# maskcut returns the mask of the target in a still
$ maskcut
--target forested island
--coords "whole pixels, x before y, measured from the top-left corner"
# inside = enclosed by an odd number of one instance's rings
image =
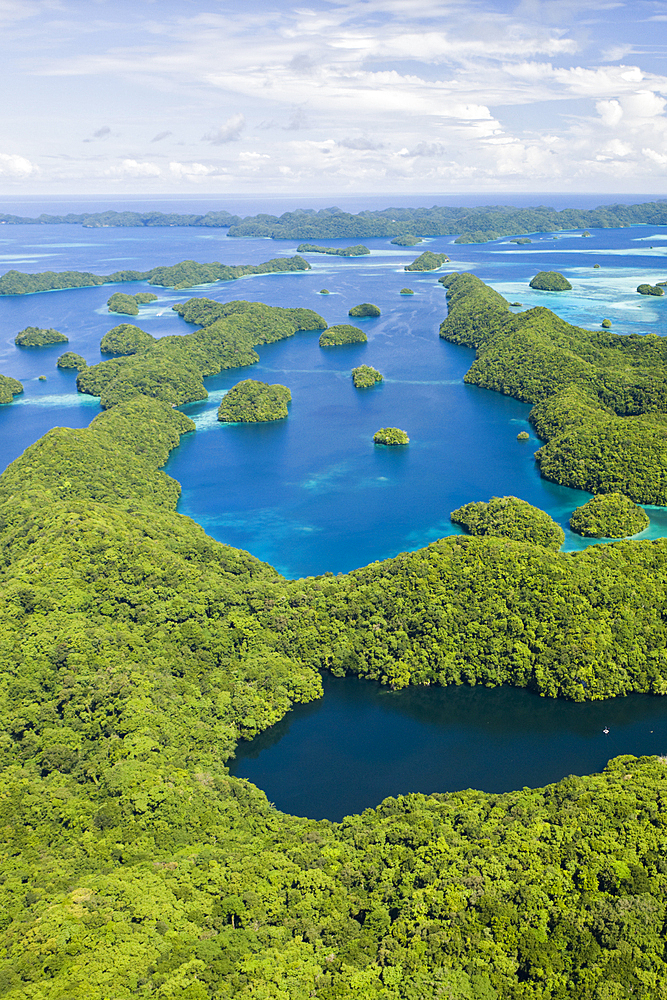
[[[297,253],[320,253],[345,257],[361,256],[370,254],[370,250],[366,247],[362,245],[357,245],[345,248],[323,247],[304,243],[297,246]]]
[[[367,342],[367,336],[360,328],[347,324],[339,324],[330,327],[321,334],[319,340],[319,347],[325,347],[342,346],[342,345]]]
[[[382,381],[384,376],[376,369],[370,366],[363,365],[353,369],[351,374],[355,388],[369,388]]]
[[[81,370],[87,366],[86,360],[79,354],[75,352],[69,351],[63,354],[57,359],[56,366],[62,369],[74,369]]]
[[[129,294],[117,292],[112,295],[107,302],[109,311],[129,315],[139,315],[139,305],[150,303],[157,300],[158,296],[153,293],[144,292],[144,293]]]
[[[8,376],[0,375],[0,404],[7,404],[12,402],[15,395],[21,394],[24,390],[21,382]]]
[[[631,205],[603,205],[593,210],[567,209],[559,211],[547,206],[520,208],[505,205],[419,208],[390,207],[379,211],[366,210],[354,215],[335,206],[319,210],[301,209],[285,212],[280,217],[264,214],[242,218],[224,211],[211,211],[201,215],[152,212],[145,213],[112,211],[61,215],[43,214],[35,218],[0,213],[0,224],[79,225],[86,227],[126,227],[187,226],[210,228],[227,228],[229,237],[266,237],[291,240],[364,238],[408,236],[412,238],[460,234],[455,243],[482,242],[520,234],[579,229],[626,227],[632,225],[667,226],[667,203],[660,201]]]
[[[520,499],[512,496],[502,497],[493,497],[489,502],[471,502],[450,513],[451,522],[461,525],[472,535],[491,535],[510,538],[519,541],[528,541],[534,544],[558,550],[564,542],[565,535],[563,530],[547,513]]]
[[[355,318],[376,318],[381,315],[381,311],[378,306],[371,303],[362,303],[355,306],[350,309],[348,315]]]
[[[302,271],[311,269],[307,261],[298,255],[291,258],[275,258],[258,265],[224,265],[217,262],[204,264],[193,261],[185,261],[169,266],[159,266],[143,272],[134,270],[117,271],[105,276],[84,272],[69,271],[59,272],[48,271],[32,274],[11,270],[0,277],[0,295],[18,295],[62,289],[69,289],[135,281],[146,281],[151,285],[181,289],[189,288],[202,284],[233,280],[246,276],[256,274]]]
[[[441,280],[447,289],[449,312],[440,329],[440,337],[478,350],[464,381],[535,404],[528,417],[544,444],[535,455],[542,475],[551,481],[595,494],[620,492],[637,503],[667,505],[667,340],[654,336],[620,335],[604,330],[589,331],[566,323],[545,307],[537,307],[515,315],[504,298],[471,274],[453,274]]]
[[[580,535],[599,538],[620,538],[632,536],[646,529],[649,525],[649,519],[644,510],[622,494],[617,492],[596,496],[573,512],[569,522],[572,530]]]
[[[23,347],[35,347],[48,346],[59,343],[68,343],[68,337],[53,328],[41,328],[29,326],[18,333],[14,339],[15,345]]]
[[[291,391],[286,387],[279,384],[270,385],[260,381],[248,379],[238,383],[226,393],[218,409],[217,420],[223,422],[264,422],[285,419],[288,415],[287,405],[291,400]]]
[[[4,557],[0,623],[2,650],[2,783],[5,848],[0,859],[0,979],[7,1000],[174,998],[184,1000],[279,999],[287,982],[294,998],[362,996],[379,1000],[447,996],[463,1000],[582,1000],[633,995],[655,1000],[667,978],[663,934],[667,885],[664,759],[624,757],[611,761],[605,773],[500,795],[475,791],[399,796],[337,824],[286,816],[270,806],[264,794],[225,770],[237,740],[266,728],[294,704],[321,696],[320,668],[374,678],[398,688],[407,683],[512,683],[581,700],[637,690],[667,691],[667,541],[615,543],[571,555],[510,537],[451,537],[346,575],[287,581],[264,563],[210,539],[198,525],[175,512],[179,485],[158,469],[193,422],[166,403],[139,395],[101,414],[84,430],[53,429],[12,464],[0,478],[0,529]]]
[[[572,289],[572,285],[560,272],[552,271],[540,271],[533,277],[529,283],[529,287],[539,290],[554,291],[563,291]]]
[[[138,328],[125,323],[106,334],[101,343],[102,352],[123,355],[87,368],[79,373],[76,383],[79,391],[100,397],[101,405],[106,409],[140,394],[152,397],[177,405],[206,398],[208,394],[202,379],[226,369],[255,364],[260,358],[253,348],[260,344],[273,342],[291,336],[299,330],[320,330],[326,328],[326,321],[311,310],[274,307],[243,301],[233,301],[225,304],[206,299],[195,299],[173,307],[187,322],[196,323],[203,328],[189,334],[164,337],[155,340]]]
[[[380,428],[374,435],[373,440],[375,444],[390,446],[400,446],[409,444],[409,438],[406,432],[401,429],[393,427]]]
[[[436,270],[451,259],[445,254],[437,254],[427,250],[417,257],[411,264],[404,267],[405,271],[431,271]]]

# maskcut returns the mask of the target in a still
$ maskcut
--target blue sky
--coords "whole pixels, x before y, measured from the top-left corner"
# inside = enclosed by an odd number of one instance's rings
[[[156,193],[275,194],[545,191],[667,193],[667,1],[527,0],[516,3],[482,0],[320,0],[293,4],[275,0],[0,0],[4,105],[0,133],[0,194]]]

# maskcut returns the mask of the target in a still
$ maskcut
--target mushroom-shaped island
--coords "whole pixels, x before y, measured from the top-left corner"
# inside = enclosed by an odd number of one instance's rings
[[[87,367],[87,362],[82,356],[75,352],[70,351],[64,353],[57,359],[56,366],[62,369],[72,369],[81,370]]]
[[[572,289],[572,285],[560,272],[552,271],[541,271],[529,282],[529,286],[534,289],[549,291],[564,291]]]
[[[366,343],[367,339],[366,334],[360,329],[354,326],[346,324],[340,324],[328,328],[322,333],[319,339],[319,347],[326,347],[339,346],[356,343]]]
[[[642,282],[637,288],[638,294],[647,295],[660,296],[664,295],[664,288],[659,284],[653,286]]]
[[[573,531],[585,537],[606,538],[619,538],[628,537],[643,531],[649,524],[649,519],[644,510],[619,491],[593,497],[590,501],[575,510],[570,519],[570,526]]]
[[[400,290],[400,294],[403,295],[413,295],[415,294],[413,290],[407,287],[405,287]]]
[[[373,367],[365,365],[352,369],[353,384],[357,388],[366,388],[374,386],[377,383],[383,381],[383,375]]]
[[[13,341],[17,346],[30,347],[38,347],[68,342],[68,337],[56,330],[51,328],[47,329],[34,327],[30,326],[19,332]]]
[[[390,242],[395,245],[407,247],[411,247],[419,244],[424,241],[422,238],[411,234],[403,234],[393,238]]]
[[[512,496],[490,498],[489,502],[474,502],[466,504],[450,513],[451,522],[461,525],[472,535],[489,535],[505,537],[518,541],[526,541],[554,549],[559,549],[565,538],[563,529],[545,512],[523,500]]]
[[[247,379],[236,384],[224,397],[218,409],[217,419],[222,422],[265,422],[283,419],[288,416],[287,404],[291,401],[291,391],[281,384],[268,384],[257,380]]]
[[[378,430],[374,435],[373,440],[375,444],[393,446],[408,445],[410,439],[405,431],[398,428],[389,427]]]
[[[362,303],[356,306],[355,306],[350,309],[348,315],[355,318],[374,317],[379,317],[381,314],[380,308],[375,305],[370,303]]]

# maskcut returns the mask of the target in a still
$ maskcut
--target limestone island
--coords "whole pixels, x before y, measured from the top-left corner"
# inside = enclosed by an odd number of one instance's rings
[[[517,436],[517,440],[522,441],[528,441],[530,436],[529,433],[525,431],[520,431]]]
[[[355,318],[374,317],[379,317],[381,313],[380,309],[376,305],[368,303],[362,303],[353,307],[349,311],[348,315]]]
[[[133,355],[149,349],[155,345],[155,340],[151,335],[134,325],[125,323],[115,327],[104,336],[100,344],[100,350],[102,354]]]
[[[70,351],[64,353],[57,359],[56,366],[62,369],[72,369],[81,370],[87,367],[87,362],[82,356],[74,352]]]
[[[489,502],[474,502],[466,504],[451,513],[449,519],[465,528],[467,532],[473,535],[488,535],[505,537],[518,541],[524,541],[554,549],[559,549],[565,538],[563,529],[545,512],[523,500],[513,496],[491,498]]]
[[[67,343],[69,338],[53,328],[46,329],[33,327],[28,327],[18,333],[13,342],[18,346],[31,347],[37,347],[46,346],[59,343]]]
[[[320,290],[320,294],[325,295],[326,295],[330,294],[329,290],[325,288],[324,288]]]
[[[632,536],[644,530],[649,524],[649,519],[644,510],[619,491],[593,497],[590,501],[575,510],[570,519],[570,526],[573,531],[585,537],[606,538],[620,538]]]
[[[539,290],[554,291],[561,291],[572,290],[572,285],[561,273],[554,271],[541,271],[530,281],[529,287]]]
[[[138,315],[139,311],[139,305],[159,300],[156,294],[147,292],[141,293],[137,293],[133,295],[120,292],[117,292],[112,294],[107,303],[109,312],[130,315]]]
[[[607,318],[606,318],[602,320],[601,327],[605,329],[610,329],[612,326],[612,321]]]
[[[352,370],[352,376],[355,388],[366,388],[374,386],[377,383],[383,381],[383,375],[371,366],[363,365]]]
[[[364,245],[357,245],[344,248],[323,247],[304,243],[297,247],[297,253],[318,253],[348,257],[358,256],[370,254],[370,250]]]
[[[265,422],[283,419],[288,416],[287,404],[291,401],[291,391],[281,384],[270,384],[250,379],[238,383],[225,395],[218,409],[217,419],[222,422]]]
[[[639,294],[646,295],[660,296],[664,295],[664,288],[660,285],[651,285],[643,283],[637,287],[637,291]]]
[[[397,428],[389,427],[378,430],[374,435],[373,440],[375,444],[391,446],[400,446],[409,444],[409,437],[405,431]]]
[[[402,295],[413,295],[415,294],[413,290],[409,288],[401,288],[400,293]]]
[[[450,258],[445,254],[437,254],[428,250],[425,251],[410,264],[405,266],[404,270],[409,271],[433,271],[439,269],[445,262],[450,262]]]
[[[532,240],[526,237],[517,238],[511,239],[507,242],[519,245],[531,244]]]
[[[401,246],[410,247],[420,244],[423,240],[422,238],[411,234],[404,234],[395,237],[390,242],[395,245]]]
[[[366,334],[360,329],[354,326],[346,324],[341,324],[330,327],[322,333],[319,339],[319,347],[326,347],[339,346],[356,343],[366,343],[367,339]]]
[[[12,402],[14,395],[18,395],[24,391],[23,385],[17,380],[8,376],[0,375],[0,404],[7,404]]]

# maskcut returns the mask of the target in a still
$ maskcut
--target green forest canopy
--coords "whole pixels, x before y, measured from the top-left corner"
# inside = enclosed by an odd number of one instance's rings
[[[287,816],[271,807],[263,794],[225,768],[239,736],[250,736],[282,717],[292,704],[321,696],[320,667],[376,678],[395,687],[412,683],[513,683],[582,700],[633,690],[667,691],[667,541],[615,543],[571,555],[507,538],[456,536],[345,575],[287,581],[264,563],[210,539],[198,525],[175,512],[179,485],[159,470],[192,421],[160,400],[137,397],[102,414],[85,430],[54,429],[33,445],[0,476],[0,529],[4,554],[0,595],[0,712],[4,851],[0,855],[0,982],[7,1000],[130,1000],[134,997],[189,1000],[339,998],[497,1000],[656,1000],[667,980],[663,934],[667,888],[667,785],[664,759],[620,757],[601,774],[495,796],[474,791],[396,797],[339,824]]]
[[[291,391],[281,384],[270,385],[261,381],[246,379],[233,386],[223,398],[218,409],[218,420],[225,422],[263,422],[283,419],[288,416],[288,404],[291,400]]]
[[[472,535],[491,535],[511,538],[518,541],[525,541],[559,550],[565,539],[564,530],[544,511],[516,497],[492,497],[488,502],[471,502],[450,513],[451,521],[462,526]]]
[[[440,336],[452,342],[476,348],[476,357],[464,381],[534,404],[528,417],[545,444],[536,454],[542,475],[549,480],[593,493],[621,492],[637,503],[667,505],[667,340],[658,337],[616,334],[607,330],[590,331],[570,325],[542,306],[513,315],[505,298],[471,274],[453,274],[439,279],[447,289],[449,309],[440,329]]]
[[[626,227],[632,225],[667,226],[667,205],[660,201],[631,205],[604,205],[592,210],[574,209],[557,210],[546,206],[519,208],[504,205],[418,208],[392,207],[378,211],[363,211],[354,215],[335,207],[318,210],[300,209],[284,213],[280,217],[264,214],[244,218],[221,211],[197,214],[114,212],[55,215],[43,214],[35,219],[6,213],[0,215],[0,224],[77,224],[86,227],[118,226],[141,227],[167,226],[224,227],[232,237],[270,237],[276,239],[334,239],[409,236],[421,237],[463,234],[456,243],[479,242],[528,233],[578,229]]]

